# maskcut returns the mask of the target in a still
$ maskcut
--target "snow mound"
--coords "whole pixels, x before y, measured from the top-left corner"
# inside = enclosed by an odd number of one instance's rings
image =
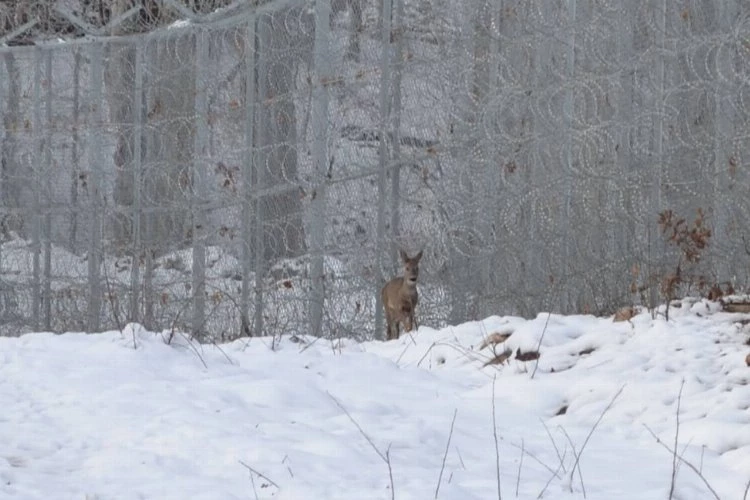
[[[38,333],[0,340],[0,498],[179,499],[389,499],[429,499],[451,499],[497,498],[498,476],[504,497],[540,498],[585,498],[602,499],[664,499],[670,488],[675,430],[679,413],[678,451],[687,463],[678,466],[675,498],[694,499],[719,498],[742,498],[750,464],[750,369],[745,363],[750,315],[722,312],[714,302],[685,301],[671,308],[669,322],[643,312],[624,322],[590,316],[562,316],[544,313],[533,319],[497,316],[440,330],[425,327],[396,341],[361,343],[296,336],[244,339],[221,345],[199,345],[181,334],[152,333],[137,325],[95,335]],[[509,353],[503,363],[486,364],[502,353]],[[522,361],[524,354],[539,352],[538,360]],[[491,336],[500,342],[478,349]]]

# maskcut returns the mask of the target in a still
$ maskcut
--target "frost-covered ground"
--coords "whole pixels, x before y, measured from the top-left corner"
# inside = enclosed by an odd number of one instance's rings
[[[396,499],[427,499],[438,499],[497,499],[497,462],[493,432],[493,398],[498,442],[499,476],[503,498],[566,498],[591,499],[665,499],[669,496],[673,457],[649,432],[650,428],[668,446],[673,446],[679,400],[678,450],[722,499],[742,499],[750,473],[750,369],[745,363],[750,315],[722,313],[716,303],[687,303],[671,311],[670,322],[642,313],[626,323],[588,316],[494,317],[437,331],[425,327],[394,342],[341,343],[293,337],[244,339],[220,346],[191,344],[179,334],[165,345],[166,336],[130,326],[123,332],[54,335],[42,333],[0,339],[0,498],[39,499],[391,499],[388,456]],[[715,497],[695,470],[678,461],[674,499],[709,499]],[[492,333],[512,333],[495,351],[513,350],[509,364],[481,367],[491,356],[491,346],[479,351],[483,338]],[[519,362],[514,353],[534,351],[544,331],[538,368],[532,379],[535,362]],[[580,453],[580,470],[572,474],[575,458],[572,446]],[[602,417],[587,443],[586,437]]]

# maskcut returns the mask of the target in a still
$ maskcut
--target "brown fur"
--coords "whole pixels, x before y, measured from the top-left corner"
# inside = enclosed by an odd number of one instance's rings
[[[403,324],[404,331],[410,331],[418,328],[415,316],[415,311],[418,300],[418,294],[416,285],[419,271],[419,262],[422,256],[422,251],[410,258],[402,249],[400,254],[404,267],[404,275],[391,280],[380,290],[385,314],[386,326],[386,340],[398,339],[400,335],[399,323]]]

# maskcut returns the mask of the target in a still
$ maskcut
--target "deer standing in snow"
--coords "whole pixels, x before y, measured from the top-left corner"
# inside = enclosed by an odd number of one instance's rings
[[[399,254],[403,263],[404,274],[387,282],[381,291],[382,300],[385,313],[386,327],[386,340],[398,339],[400,335],[399,323],[403,323],[404,331],[410,331],[417,328],[417,323],[415,317],[415,310],[418,300],[418,294],[416,285],[419,272],[419,262],[422,256],[422,251],[410,258],[404,251],[400,249]]]

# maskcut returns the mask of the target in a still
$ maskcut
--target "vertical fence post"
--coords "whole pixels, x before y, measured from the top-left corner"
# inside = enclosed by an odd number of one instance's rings
[[[143,224],[141,228],[144,242],[143,289],[143,326],[150,331],[154,331],[162,327],[161,322],[157,322],[154,311],[157,300],[154,285],[154,268],[156,256],[156,232],[154,220],[156,216],[155,200],[148,195],[145,185],[141,185],[141,205]],[[146,178],[152,175],[153,164],[149,154],[149,149],[155,147],[153,134],[147,133],[149,127],[148,114],[148,107],[153,104],[148,98],[150,85],[155,85],[157,80],[152,74],[154,68],[150,62],[158,60],[158,42],[145,42],[141,48],[142,52],[141,63],[143,73],[141,85],[143,89],[142,96],[143,101],[141,110],[136,111],[141,114],[141,118],[144,128],[142,135],[142,144],[146,147],[142,154],[142,169]]]
[[[565,95],[563,112],[565,132],[564,149],[564,160],[566,169],[563,214],[563,253],[561,267],[561,278],[565,279],[562,286],[560,301],[560,312],[567,313],[571,305],[570,288],[573,284],[565,278],[569,278],[571,269],[571,240],[574,236],[571,218],[574,179],[573,178],[573,138],[574,132],[573,119],[574,109],[576,32],[576,0],[567,0],[568,31],[567,54],[567,68],[568,88]]]
[[[133,153],[132,157],[133,165],[133,199],[131,215],[132,219],[132,235],[133,239],[130,292],[129,321],[135,323],[139,322],[140,259],[142,251],[141,236],[141,220],[142,208],[141,204],[142,168],[143,111],[143,45],[139,38],[135,41],[134,76],[133,117]]]
[[[82,62],[82,58],[80,54],[81,47],[74,47],[73,83],[72,110],[72,118],[73,124],[71,134],[71,189],[70,191],[71,215],[69,241],[69,245],[74,253],[78,250],[78,238],[79,196],[78,188],[80,171],[79,130],[80,122],[80,67]]]
[[[101,306],[101,277],[103,204],[101,185],[101,174],[104,167],[102,157],[101,130],[103,126],[103,97],[102,93],[103,77],[103,44],[100,40],[91,44],[90,75],[91,95],[90,95],[92,115],[89,124],[89,139],[90,203],[90,227],[88,257],[88,267],[89,291],[87,327],[88,332],[94,332],[100,330]]]
[[[617,57],[622,69],[619,79],[620,92],[617,97],[618,130],[616,139],[619,146],[616,150],[617,177],[626,178],[630,175],[633,164],[634,151],[631,145],[631,131],[634,126],[633,105],[634,100],[635,74],[633,51],[633,24],[636,10],[633,2],[622,2],[620,7],[621,12],[617,38]],[[624,191],[626,218],[622,231],[613,231],[615,258],[626,262],[632,260],[635,255],[633,243],[636,239],[635,216],[635,207],[631,189],[616,179],[611,181],[613,191],[619,189]]]
[[[44,277],[43,300],[44,309],[43,313],[45,330],[50,331],[52,327],[51,315],[52,283],[52,211],[50,203],[53,199],[52,162],[52,134],[53,126],[52,103],[53,97],[52,84],[53,80],[52,67],[52,50],[46,50],[45,55],[45,76],[47,87],[45,103],[45,109],[44,172],[46,197],[44,205],[43,233],[44,241],[44,266],[43,271]]]
[[[6,131],[4,126],[6,101],[7,97],[6,92],[5,82],[9,82],[11,75],[5,72],[4,65],[0,64],[0,118],[3,122],[3,126],[0,126],[0,144],[5,145]],[[0,199],[0,221],[2,221],[5,216],[6,200]],[[2,274],[3,269],[2,234],[0,234],[0,274]],[[5,176],[0,174],[0,196],[2,196],[5,192],[4,180]],[[0,54],[1,58],[5,54]]]
[[[391,139],[392,143],[391,162],[391,232],[393,237],[389,257],[390,261],[394,262],[398,257],[400,230],[400,180],[401,164],[400,145],[401,139],[400,135],[402,98],[401,88],[403,67],[404,35],[402,31],[404,0],[391,0],[391,10],[392,14],[391,29],[394,34],[395,50],[393,57],[393,68],[392,81],[390,89],[393,93],[392,100],[392,107],[389,111],[391,115]]]
[[[659,229],[656,223],[657,215],[663,210],[661,185],[662,181],[663,141],[664,127],[666,62],[665,58],[666,38],[666,24],[667,0],[662,0],[661,5],[657,5],[657,11],[654,21],[657,27],[656,38],[656,43],[658,47],[657,78],[657,91],[655,107],[656,111],[655,115],[654,132],[655,159],[652,163],[656,169],[650,195],[649,212],[646,219],[648,225],[646,229],[648,238],[649,260],[649,278],[658,274],[660,265],[659,258],[660,252],[657,246],[659,239]],[[658,300],[658,288],[656,284],[649,284],[649,307],[655,307]]]
[[[256,17],[252,15],[246,23],[244,49],[245,79],[245,143],[242,176],[242,223],[241,227],[243,244],[242,251],[242,282],[240,308],[242,335],[260,335],[260,333],[251,331],[248,315],[251,288],[250,277],[252,270],[252,236],[253,226],[251,218],[252,214],[252,202],[254,158],[254,139],[255,101],[256,97],[255,88],[255,31]],[[256,306],[256,320],[257,318],[258,310]]]
[[[501,61],[503,10],[504,0],[493,0],[490,4],[491,11],[489,31],[488,29],[489,43],[488,94],[488,99],[496,99],[498,94],[503,91],[500,80],[499,70]],[[495,278],[497,274],[496,265],[491,255],[496,255],[501,243],[490,221],[485,220],[484,228],[493,236],[491,240],[494,247],[492,250],[488,249],[480,259],[481,273],[483,277],[480,282],[483,286],[480,292],[487,298],[496,295],[498,287]],[[484,192],[495,193],[505,186],[505,179],[502,167],[493,165],[485,165],[488,184]],[[491,213],[496,217],[502,212],[503,194],[489,198],[488,204],[491,209]],[[492,311],[486,311],[482,308],[487,302],[479,301],[479,310],[475,311],[476,315],[492,314]],[[489,158],[496,154],[497,146],[491,145],[489,153]],[[479,124],[484,120],[478,120]]]
[[[384,282],[382,260],[386,248],[385,233],[386,201],[387,195],[386,190],[387,172],[390,166],[388,139],[388,121],[391,99],[391,80],[390,69],[391,54],[392,0],[382,0],[382,44],[380,94],[379,164],[378,183],[378,203],[376,237],[377,240],[375,262],[377,281],[375,293],[376,300],[375,321],[376,336],[383,336],[383,324],[382,299],[380,295],[380,288]]]
[[[42,216],[41,197],[41,191],[43,184],[43,178],[41,172],[42,160],[41,155],[43,136],[41,130],[42,125],[41,94],[41,83],[43,78],[42,63],[42,49],[38,47],[34,51],[33,113],[32,124],[33,143],[32,168],[34,182],[33,188],[34,209],[32,227],[32,272],[33,276],[32,293],[32,325],[34,330],[38,331],[40,327],[41,297],[41,266],[40,262],[41,246],[41,220]]]
[[[256,35],[257,44],[255,48],[257,55],[257,64],[256,71],[254,76],[257,82],[256,95],[258,105],[254,108],[257,121],[255,126],[256,146],[253,167],[254,188],[259,192],[263,191],[266,186],[265,173],[267,166],[267,142],[266,137],[268,124],[263,122],[267,118],[266,105],[262,100],[267,94],[267,81],[265,77],[269,70],[269,60],[270,44],[265,43],[270,39],[270,25],[269,14],[264,14],[257,18]],[[265,251],[264,202],[263,197],[259,194],[254,197],[254,215],[253,246],[255,277],[255,288],[254,305],[255,309],[254,322],[255,335],[264,335],[264,299]]]
[[[193,302],[192,334],[201,340],[205,332],[205,260],[206,221],[205,210],[205,185],[206,181],[203,174],[207,168],[208,125],[207,121],[208,109],[207,88],[208,80],[205,76],[205,72],[208,67],[208,47],[209,43],[205,29],[200,29],[195,36],[196,51],[195,108],[195,136],[193,170],[192,180],[193,240],[192,279]]]
[[[714,151],[714,178],[713,209],[715,233],[714,241],[731,252],[733,248],[741,248],[730,243],[735,238],[730,234],[731,202],[729,198],[732,170],[737,168],[738,158],[734,157],[735,115],[735,108],[731,95],[719,81],[714,81],[714,106],[715,112],[713,141]],[[733,20],[738,18],[737,5],[733,2],[720,2],[715,6],[720,12],[713,32],[723,35],[731,32]],[[731,51],[726,40],[722,41],[716,52],[716,74],[717,80],[724,75],[729,75],[734,71]],[[722,257],[713,259],[713,266],[716,272],[716,280],[720,283],[726,281],[733,282],[735,264],[732,259]]]
[[[328,89],[330,74],[328,62],[330,58],[329,33],[330,0],[315,0],[315,21],[314,66],[312,123],[313,131],[313,156],[315,176],[315,196],[312,201],[311,244],[312,263],[311,267],[312,283],[312,293],[309,312],[311,333],[316,336],[320,336],[322,332],[323,305],[325,297],[324,284],[324,260],[326,201],[326,181],[328,165],[328,151],[327,147],[328,129],[328,108],[329,100]]]

